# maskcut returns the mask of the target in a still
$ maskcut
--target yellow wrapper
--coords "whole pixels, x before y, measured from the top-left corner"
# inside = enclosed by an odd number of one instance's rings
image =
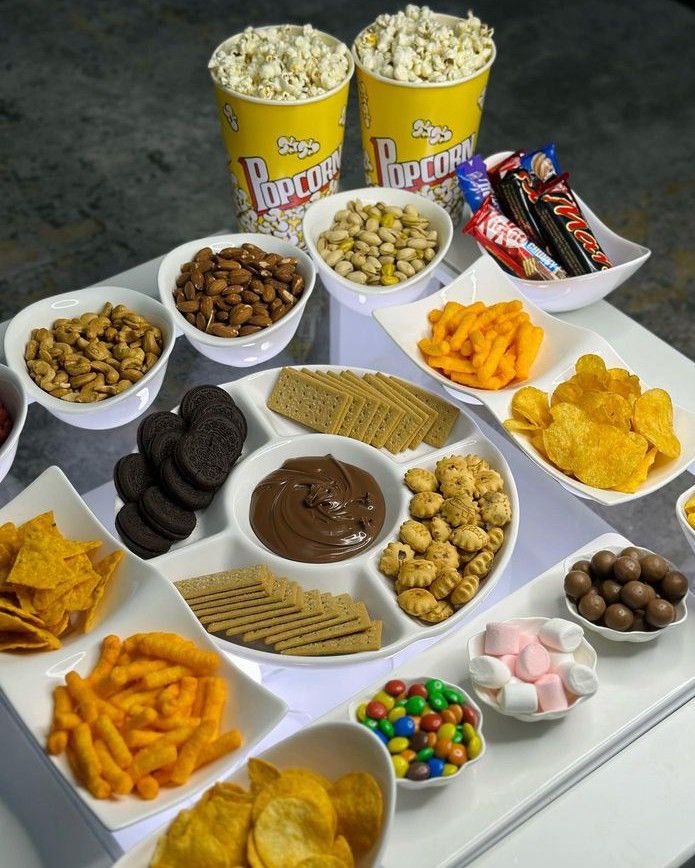
[[[349,85],[354,69],[351,61],[347,77],[340,85],[323,95],[290,102],[275,101],[237,93],[222,87],[213,79],[223,139],[228,153],[237,221],[241,231],[266,233],[304,247],[301,226],[305,211],[311,202],[336,192],[338,188]],[[330,45],[340,44],[327,34],[320,34]]]
[[[365,69],[362,65],[353,46],[353,58],[355,62],[366,184],[406,189],[419,193],[443,206],[449,213],[455,225],[461,220],[464,204],[455,173],[455,167],[475,153],[489,73],[496,56],[495,48],[489,62],[472,76],[452,82],[438,83],[406,83],[383,77]],[[460,20],[453,16],[437,15],[437,19],[452,23]]]

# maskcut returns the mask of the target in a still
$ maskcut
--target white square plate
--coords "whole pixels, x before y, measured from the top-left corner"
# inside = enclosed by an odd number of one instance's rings
[[[62,647],[54,651],[5,653],[0,656],[0,686],[24,724],[40,745],[44,745],[52,717],[53,687],[63,683],[65,674],[73,668],[83,675],[91,670],[97,660],[102,638],[110,633],[125,638],[137,632],[156,630],[175,632],[209,650],[216,650],[215,645],[175,589],[154,567],[131,554],[127,551],[102,602],[102,614],[94,629],[86,635],[78,633],[66,637]],[[144,801],[135,795],[99,801],[74,780],[65,756],[46,758],[59,771],[105,827],[114,832],[171,807],[210,785],[248,757],[257,743],[277,725],[287,711],[285,703],[237,669],[226,656],[221,654],[218,674],[225,678],[228,688],[228,699],[221,729],[239,728],[245,740],[240,749],[198,770],[184,786],[162,789],[154,801]],[[58,527],[66,537],[78,539],[104,539],[98,554],[102,557],[120,546],[95,518],[59,468],[51,466],[0,512],[0,524],[9,521],[19,524],[42,512],[53,509]]]

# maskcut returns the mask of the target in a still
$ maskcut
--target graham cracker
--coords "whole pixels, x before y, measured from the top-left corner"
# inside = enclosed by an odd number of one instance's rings
[[[355,417],[360,408],[357,403],[360,399],[356,396],[348,393],[350,400],[334,434],[335,433],[344,436],[348,436],[345,432],[351,429]],[[342,392],[346,392],[346,389],[341,389],[336,385],[330,382],[322,372],[302,368],[302,372],[332,388],[335,388]]]
[[[322,433],[335,433],[350,403],[350,395],[295,369],[286,367],[281,370],[266,404],[269,409]]]
[[[425,414],[415,408],[392,388],[389,384],[382,381],[377,375],[366,374],[364,378],[367,383],[393,402],[403,408],[404,416],[392,433],[385,446],[388,450],[396,453],[410,447],[412,442],[417,439],[419,433],[423,428],[426,419]]]
[[[372,621],[370,626],[364,631],[337,638],[315,642],[311,642],[305,645],[281,651],[282,654],[297,656],[318,656],[357,653],[378,650],[381,646],[381,640],[383,624],[382,620]]]
[[[276,577],[269,591],[265,592],[262,597],[222,599],[203,602],[192,607],[197,614],[206,614],[210,612],[231,611],[236,609],[244,610],[266,605],[280,603],[286,598],[291,589],[292,584],[285,578],[277,579]]]
[[[230,590],[230,591],[257,586],[266,587],[273,579],[265,563],[248,567],[238,568],[178,581],[175,585],[181,594],[187,601],[214,591]]]
[[[448,401],[426,390],[422,389],[399,378],[389,377],[395,382],[415,396],[423,403],[427,405],[437,413],[437,419],[423,438],[424,442],[436,448],[440,448],[445,445],[460,414],[459,410]]]
[[[242,634],[242,641],[250,642],[261,639],[266,630],[281,626],[297,625],[303,623],[311,618],[321,618],[324,613],[324,606],[321,599],[321,594],[319,590],[304,591],[302,607],[299,612],[282,615],[272,615],[264,618],[260,617],[255,620],[251,628],[232,628],[226,631],[227,635],[237,635]]]
[[[371,619],[364,603],[360,601],[356,603],[356,617],[345,623],[311,631],[310,637],[295,637],[273,642],[274,649],[280,651],[319,641],[336,638],[365,630],[371,625]]]
[[[402,387],[398,382],[382,373],[378,373],[376,376],[379,381],[390,390],[396,400],[406,401],[414,412],[418,412],[425,417],[421,428],[410,443],[410,448],[414,449],[419,445],[438,418],[438,413],[410,392]]]
[[[378,425],[375,423],[372,428],[373,434],[369,442],[377,448],[383,447],[393,431],[405,414],[396,404],[386,398],[362,379],[358,378],[351,370],[345,370],[339,375],[352,384],[357,390],[378,400],[387,407],[387,412]]]
[[[342,624],[352,620],[356,617],[356,609],[354,601],[348,594],[342,594],[336,597],[331,596],[325,602],[326,610],[321,628]],[[294,625],[289,627],[281,627],[264,637],[265,644],[270,644],[303,635],[307,627]]]
[[[194,611],[204,607],[209,604],[213,604],[230,601],[249,601],[267,598],[267,594],[265,590],[259,587],[258,591],[246,594],[238,592],[217,592],[219,593],[199,597],[187,602]]]
[[[204,625],[222,623],[218,620],[224,617],[224,628],[232,627],[242,620],[246,622],[252,621],[260,615],[265,615],[271,613],[279,613],[289,610],[296,611],[300,609],[303,596],[301,588],[293,582],[288,588],[283,598],[258,605],[248,609],[244,607],[219,610],[199,617],[200,622]],[[210,629],[215,631],[222,628],[216,626]]]
[[[361,402],[361,408],[354,419],[352,427],[345,435],[366,443],[372,435],[367,433],[372,431],[372,424],[378,413],[382,419],[386,412],[386,408],[372,398],[353,389],[351,385],[333,371],[329,371],[324,374],[337,389],[345,389],[350,392],[356,404]]]

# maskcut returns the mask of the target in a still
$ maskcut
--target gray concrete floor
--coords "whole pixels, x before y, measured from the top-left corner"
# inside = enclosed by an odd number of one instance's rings
[[[0,193],[6,212],[0,248],[0,320],[37,298],[95,282],[158,255],[181,242],[233,224],[227,171],[206,64],[213,46],[248,23],[309,22],[348,41],[379,12],[400,8],[394,0],[365,0],[358,4],[321,4],[313,0],[242,2],[160,0],[119,3],[79,0],[5,0],[3,22],[2,167]],[[482,153],[556,141],[561,161],[585,199],[615,230],[653,248],[652,258],[635,277],[611,296],[611,301],[688,356],[695,359],[694,255],[688,226],[693,194],[692,145],[695,127],[693,64],[688,62],[695,39],[695,14],[676,2],[585,0],[569,4],[534,5],[502,0],[478,0],[475,12],[495,26],[498,58],[491,75],[480,139]],[[0,492],[4,501],[57,459],[82,491],[107,478],[114,459],[134,443],[134,424],[108,434],[76,433],[33,405],[15,466]],[[602,513],[616,528],[639,542],[666,551],[692,569],[695,563],[673,519],[673,502],[692,479],[685,475],[655,495]],[[179,341],[158,405],[172,406],[189,383],[229,378],[229,370],[208,363]],[[318,292],[286,359],[323,361],[326,357],[325,301]],[[355,93],[350,101],[343,165],[343,187],[363,184]],[[435,8],[459,13],[464,7],[446,0]]]

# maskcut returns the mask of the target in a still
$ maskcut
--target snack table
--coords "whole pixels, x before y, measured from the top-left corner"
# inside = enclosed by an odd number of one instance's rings
[[[695,852],[695,836],[674,805],[691,803],[695,794],[695,770],[683,766],[694,757],[686,736],[695,731],[695,700],[689,700],[578,781],[570,781],[567,788],[473,862],[485,867],[555,863],[559,851],[567,866],[593,864],[609,859],[617,864],[678,865]],[[42,830],[31,839],[45,865],[76,868],[106,865],[172,817],[181,806],[110,836],[84,809],[55,772],[39,759],[39,750],[20,730],[7,704],[0,701],[0,725],[11,741],[0,754],[0,830],[5,830],[3,806],[11,804],[20,822],[35,793],[40,816],[31,818]],[[592,539],[613,529],[602,517],[544,473],[509,440],[482,407],[468,404],[464,409],[505,456],[514,475],[522,505],[519,536],[513,556],[499,584],[475,612],[475,617]],[[243,668],[288,702],[290,712],[265,743],[274,742],[326,712],[438,640],[426,640],[413,644],[392,659],[307,673],[301,669],[261,667],[244,659],[234,658]],[[627,364],[638,368],[644,380],[670,390],[674,401],[695,411],[694,364],[604,301],[561,317],[593,329],[608,338]],[[361,317],[331,302],[328,355],[292,360],[301,363],[327,363],[377,368],[432,388],[432,383],[395,347],[371,318]],[[125,287],[156,295],[157,259],[109,279],[105,284]],[[84,499],[100,520],[114,533],[114,487],[110,481],[85,493]],[[461,272],[477,254],[471,243],[458,234],[439,276],[444,280]],[[72,848],[52,850],[45,830],[58,824]],[[452,864],[445,840],[427,867]],[[249,372],[215,366],[217,382],[232,379]],[[287,363],[287,352],[264,367]],[[635,527],[629,535],[639,544],[642,528]],[[396,865],[387,852],[384,865]],[[578,829],[592,830],[590,834],[577,834]]]

